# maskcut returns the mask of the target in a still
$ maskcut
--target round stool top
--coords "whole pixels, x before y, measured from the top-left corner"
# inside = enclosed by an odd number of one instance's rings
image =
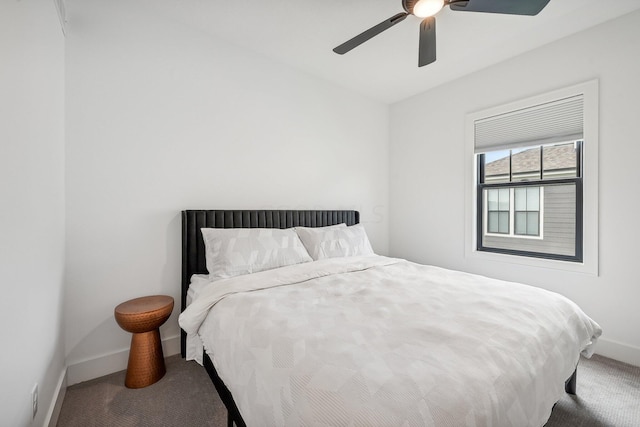
[[[114,315],[117,322],[123,329],[129,332],[136,333],[147,332],[156,329],[165,322],[172,312],[174,305],[174,300],[172,297],[163,295],[156,295],[154,296],[147,296],[133,299],[122,303],[117,306],[114,311]]]

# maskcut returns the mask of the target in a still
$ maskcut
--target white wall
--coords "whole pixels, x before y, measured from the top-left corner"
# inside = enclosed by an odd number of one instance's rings
[[[119,328],[112,317],[115,305],[130,298],[150,294],[172,294],[179,308],[180,270],[180,209],[286,208],[301,209],[358,208],[375,249],[386,254],[388,247],[388,107],[266,59],[152,13],[136,1],[67,1],[69,20],[66,51],[67,87],[67,278],[66,344],[69,384],[125,367],[130,335]],[[177,309],[161,331],[164,339],[178,337]]]
[[[640,309],[640,280],[637,275],[639,230],[637,217],[640,210],[640,194],[634,186],[637,181],[640,152],[638,137],[637,101],[640,97],[640,57],[636,54],[640,41],[640,13],[636,12],[543,47],[391,106],[390,115],[391,142],[390,151],[390,254],[418,261],[536,285],[564,294],[575,301],[604,328],[604,335],[596,351],[640,366]],[[600,276],[595,276],[465,258],[464,129],[465,114],[590,80],[595,78],[600,81],[600,190],[599,229]]]
[[[64,373],[64,349],[62,316],[64,259],[64,40],[53,1],[47,0],[0,1],[0,281],[2,292],[0,300],[0,321],[3,345],[0,354],[0,426],[43,425],[59,388],[59,381]],[[39,399],[37,417],[32,422],[31,389],[37,382],[39,390]]]

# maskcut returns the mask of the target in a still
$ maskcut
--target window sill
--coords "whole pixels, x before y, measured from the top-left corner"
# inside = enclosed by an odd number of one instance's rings
[[[465,257],[472,260],[479,260],[485,262],[493,262],[513,264],[539,268],[550,269],[585,274],[593,276],[598,276],[598,267],[596,263],[592,262],[575,262],[537,258],[484,251],[480,251],[473,249],[469,249],[465,251]]]
[[[514,234],[498,233],[494,233],[488,232],[483,235],[486,237],[509,238],[523,239],[538,240],[543,240],[545,236],[541,235],[528,235]]]

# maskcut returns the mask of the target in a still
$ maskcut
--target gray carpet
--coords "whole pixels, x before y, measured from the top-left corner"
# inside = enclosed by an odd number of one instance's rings
[[[178,355],[165,358],[167,373],[161,380],[150,386],[140,389],[129,389],[124,386],[125,371],[119,372],[68,387],[57,423],[57,427],[125,427],[142,426],[175,427],[226,426],[227,412],[204,368],[195,362],[186,362]]]
[[[67,389],[57,426],[62,427],[80,426],[84,427],[97,426],[146,426],[171,427],[226,426],[226,412],[205,370],[194,362],[186,362],[177,355],[167,358],[167,373],[163,379],[147,388],[132,390],[124,387],[124,371],[72,386]],[[547,427],[640,427],[640,368],[595,355],[591,360],[582,359],[578,371],[577,396],[564,396],[554,409]]]
[[[595,354],[591,359],[581,358],[578,369],[577,396],[565,395],[556,405],[546,427],[556,426],[571,427],[640,427],[640,367],[636,367],[609,359]]]

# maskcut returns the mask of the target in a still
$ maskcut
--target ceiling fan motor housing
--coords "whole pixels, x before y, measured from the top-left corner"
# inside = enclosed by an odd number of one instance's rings
[[[402,0],[403,7],[407,13],[412,14],[413,14],[413,9],[416,3],[418,3],[419,0]]]

